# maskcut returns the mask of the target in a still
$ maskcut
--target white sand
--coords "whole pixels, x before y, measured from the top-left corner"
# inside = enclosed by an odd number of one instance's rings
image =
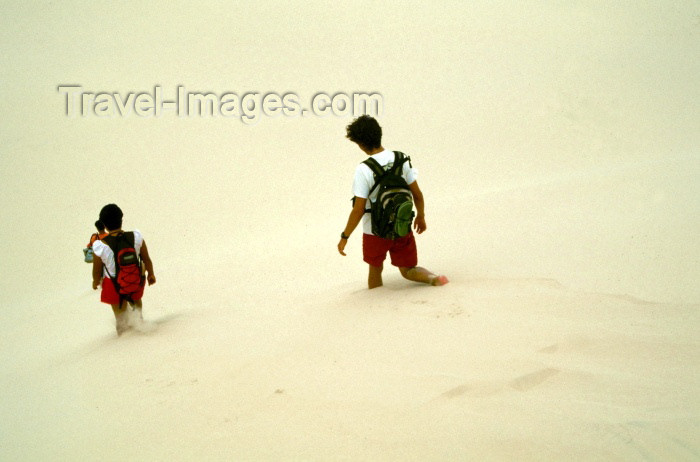
[[[5,4],[0,21],[0,180],[0,304],[0,460],[700,460],[700,283],[700,113],[700,6],[691,1],[656,6],[513,2],[498,6],[482,1],[451,5],[377,7],[372,3],[283,7],[271,2],[237,8],[208,2],[117,7],[102,11],[91,3]],[[57,85],[73,83],[92,91],[147,91],[159,83],[171,96],[178,83],[202,92],[295,91],[303,102],[316,92],[377,91],[385,97],[384,146],[412,154],[426,198],[428,231],[417,238],[421,265],[448,275],[452,282],[441,288],[412,285],[387,268],[384,288],[368,291],[358,232],[352,236],[344,259],[334,249],[348,213],[352,170],[364,155],[343,137],[348,118],[264,118],[253,126],[222,118],[66,118]],[[80,255],[101,206],[113,201],[125,210],[125,226],[144,232],[159,280],[144,296],[144,327],[117,338],[111,311],[90,288],[90,270]]]

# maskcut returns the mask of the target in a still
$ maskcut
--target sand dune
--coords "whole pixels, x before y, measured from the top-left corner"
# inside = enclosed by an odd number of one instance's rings
[[[130,5],[103,12],[80,2],[41,8],[9,3],[2,18],[0,193],[0,300],[4,312],[0,349],[0,460],[696,460],[700,458],[699,291],[700,167],[698,25],[700,10],[694,2],[667,5],[557,5],[534,2],[378,6],[372,3],[233,6],[223,3]],[[218,117],[67,117],[57,85],[78,84],[93,92],[174,91],[177,85],[203,91],[297,92],[303,99],[319,92],[376,91],[384,96],[384,146],[411,154],[426,196],[428,231],[417,238],[421,265],[450,276],[451,283],[440,288],[413,285],[388,268],[384,287],[368,292],[359,236],[353,234],[343,258],[334,249],[348,212],[352,171],[364,155],[343,137],[349,117],[261,118],[255,125]],[[113,201],[125,210],[125,227],[142,230],[154,260],[159,283],[145,291],[144,324],[117,338],[110,308],[100,304],[80,255],[100,207]]]

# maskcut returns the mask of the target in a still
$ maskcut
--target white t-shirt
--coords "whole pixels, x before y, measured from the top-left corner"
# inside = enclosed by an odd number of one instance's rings
[[[353,185],[353,195],[362,198],[369,199],[366,209],[370,207],[370,203],[375,201],[378,191],[374,190],[369,198],[369,191],[375,183],[374,174],[368,165],[361,163],[356,167]],[[385,171],[390,169],[393,165],[395,157],[394,151],[385,150],[370,157],[377,161]],[[403,163],[402,176],[409,185],[416,181],[418,174],[417,170],[411,167],[408,161]],[[372,235],[371,213],[365,213],[363,217],[363,233]]]
[[[96,240],[93,244],[92,248],[95,256],[100,257],[104,265],[103,270],[103,277],[108,277],[116,274],[116,268],[114,254],[111,248],[106,244],[100,240]],[[143,241],[142,235],[139,230],[134,230],[134,248],[137,254],[140,256],[140,252]]]

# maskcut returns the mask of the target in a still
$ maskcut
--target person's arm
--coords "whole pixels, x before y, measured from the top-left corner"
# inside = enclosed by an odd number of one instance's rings
[[[141,246],[140,253],[142,260],[144,263],[147,274],[147,280],[149,285],[152,285],[156,283],[156,279],[153,268],[153,264],[149,254],[148,249],[144,240]]]
[[[93,259],[93,263],[92,278],[93,280],[92,285],[94,291],[99,287],[102,277],[103,271],[103,263],[100,257],[94,256]]]
[[[408,186],[413,194],[413,200],[416,207],[417,212],[416,216],[414,220],[414,228],[419,235],[426,230],[427,226],[425,221],[424,204],[424,198],[422,192],[419,187],[416,180]]]
[[[356,228],[362,219],[365,212],[366,198],[362,198],[355,196],[353,207],[349,215],[347,223],[343,233],[345,236],[349,237]],[[344,249],[348,239],[341,238],[338,244],[338,250],[341,255],[345,256]]]

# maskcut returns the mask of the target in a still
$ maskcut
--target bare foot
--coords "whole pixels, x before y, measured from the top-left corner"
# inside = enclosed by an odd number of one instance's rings
[[[119,337],[130,328],[127,316],[127,311],[117,314],[116,319],[116,330]]]
[[[119,337],[131,328],[127,325],[120,325],[118,324],[116,328],[117,334]]]
[[[445,275],[440,275],[436,277],[431,281],[431,285],[434,286],[441,286],[446,284],[450,281],[448,279]]]

